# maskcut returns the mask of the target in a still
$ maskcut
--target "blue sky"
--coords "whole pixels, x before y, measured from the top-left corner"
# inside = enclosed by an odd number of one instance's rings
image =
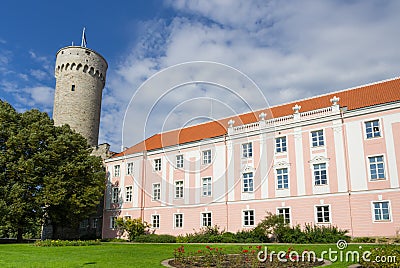
[[[6,0],[1,3],[0,30],[0,98],[9,102],[20,111],[37,108],[51,115],[55,82],[53,71],[56,53],[61,47],[80,43],[82,28],[86,27],[87,45],[104,56],[109,64],[106,86],[103,92],[103,100],[100,137],[99,143],[108,142],[117,151],[165,128],[178,128],[205,117],[217,118],[242,111],[242,104],[210,85],[193,86],[178,90],[157,102],[156,110],[153,102],[160,99],[165,82],[159,82],[141,94],[136,94],[143,82],[157,72],[174,65],[191,61],[211,61],[231,66],[250,77],[258,86],[270,105],[277,104],[399,76],[400,68],[400,54],[397,47],[400,42],[400,1],[378,0],[328,1],[297,1],[195,0],[98,1],[86,2],[72,0],[67,2]],[[238,93],[248,102],[260,106],[253,91],[246,87]],[[151,113],[141,107],[142,102],[152,108]],[[214,104],[208,105],[207,99],[214,99]],[[229,109],[219,109],[226,104]],[[180,69],[180,76],[187,71]]]

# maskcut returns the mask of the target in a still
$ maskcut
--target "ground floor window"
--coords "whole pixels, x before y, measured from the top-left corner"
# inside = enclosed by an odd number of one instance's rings
[[[205,212],[201,214],[202,220],[202,226],[204,227],[213,225],[212,224],[212,216],[211,212]]]
[[[375,221],[389,221],[390,219],[390,212],[389,201],[382,201],[378,202],[373,202],[374,218]]]
[[[160,216],[158,215],[152,215],[152,227],[155,228],[160,228]]]
[[[179,214],[181,213],[177,214],[174,214],[174,224],[175,228],[182,228],[183,226],[183,214]]]
[[[244,210],[243,213],[243,225],[246,226],[254,226],[254,221],[255,223],[254,216],[254,210]]]
[[[290,208],[279,208],[277,209],[278,215],[279,215],[283,217],[285,223],[289,224],[290,222]]]
[[[316,217],[317,223],[329,223],[331,222],[330,217],[330,210],[329,205],[324,205],[322,206],[316,206]]]
[[[115,229],[116,227],[116,221],[117,217],[116,216],[112,216],[111,218],[110,216],[110,227],[111,229]]]

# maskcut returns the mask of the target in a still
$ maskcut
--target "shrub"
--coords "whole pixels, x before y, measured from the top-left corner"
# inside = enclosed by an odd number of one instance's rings
[[[370,250],[371,254],[368,258],[367,260],[363,258],[360,258],[360,263],[363,267],[367,268],[372,267],[400,267],[400,248],[398,247],[386,245],[385,246],[381,246]]]
[[[34,243],[35,246],[44,247],[53,247],[72,246],[82,246],[99,245],[101,244],[100,240],[84,240],[86,241],[78,240],[39,240]]]
[[[376,241],[376,239],[372,237],[354,237],[352,240],[353,243],[375,243]]]
[[[100,242],[127,242],[127,241],[126,239],[116,238],[104,238],[100,240],[102,241]]]
[[[160,235],[154,234],[149,234],[145,235],[141,235],[137,236],[134,240],[135,242],[150,243],[176,243],[176,237],[171,235],[161,234]]]
[[[149,232],[150,225],[146,222],[141,219],[142,218],[133,219],[117,218],[116,223],[118,229],[122,231],[126,231],[128,233],[128,237],[129,241],[133,241],[137,236],[142,235],[148,232]]]

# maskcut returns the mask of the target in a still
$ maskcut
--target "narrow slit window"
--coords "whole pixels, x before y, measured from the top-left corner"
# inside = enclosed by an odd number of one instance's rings
[[[74,83],[71,87],[71,91],[75,91],[75,86]]]

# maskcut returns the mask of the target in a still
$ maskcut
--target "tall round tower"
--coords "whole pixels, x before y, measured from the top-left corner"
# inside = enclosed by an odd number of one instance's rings
[[[106,61],[100,54],[95,51],[82,46],[69,46],[60,49],[56,55],[56,61],[55,72],[56,84],[53,113],[53,118],[55,125],[59,125],[68,124],[73,129],[85,137],[90,145],[94,146],[98,144],[98,140],[102,95],[102,91],[104,87],[108,65]]]

